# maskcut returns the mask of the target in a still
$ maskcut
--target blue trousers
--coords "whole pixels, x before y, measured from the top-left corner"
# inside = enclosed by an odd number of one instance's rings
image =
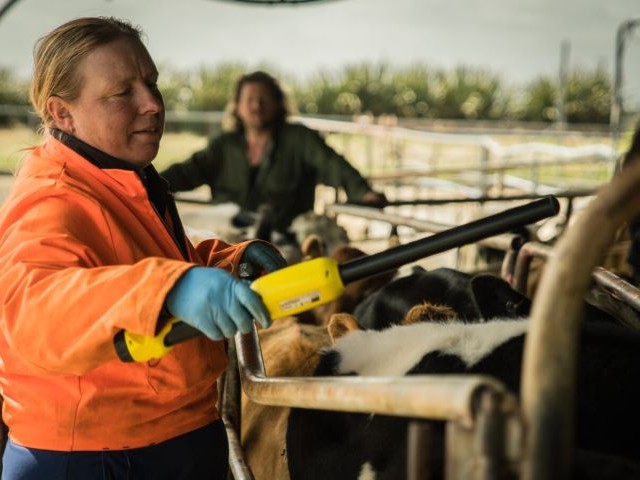
[[[64,452],[27,448],[18,445],[8,440],[3,457],[2,480],[166,480],[226,480],[228,468],[228,443],[223,423],[219,420],[207,426],[186,434],[152,446],[134,449],[113,451],[90,451]]]

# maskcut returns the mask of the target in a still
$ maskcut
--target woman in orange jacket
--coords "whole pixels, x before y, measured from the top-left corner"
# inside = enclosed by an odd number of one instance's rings
[[[216,408],[216,381],[227,364],[223,339],[251,329],[254,318],[267,327],[271,319],[259,297],[233,274],[241,261],[251,263],[268,272],[284,266],[284,260],[270,245],[258,241],[231,246],[213,239],[194,247],[185,236],[167,185],[152,166],[163,131],[164,105],[156,84],[158,71],[141,39],[141,32],[126,22],[111,18],[80,18],[61,25],[42,37],[36,45],[30,100],[42,120],[45,138],[41,145],[32,149],[20,170],[13,189],[0,210],[0,383],[4,400],[3,419],[10,429],[4,456],[3,479],[77,479],[100,478],[170,479],[227,478],[227,439]],[[176,346],[164,358],[142,363],[124,363],[117,358],[112,339],[121,330],[153,337],[172,315],[206,334]]]

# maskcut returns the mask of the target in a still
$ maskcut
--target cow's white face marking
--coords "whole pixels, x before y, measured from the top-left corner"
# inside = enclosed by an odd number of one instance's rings
[[[373,468],[369,462],[367,462],[362,465],[361,470],[358,477],[358,480],[376,480],[377,476],[376,477],[376,473]]]
[[[422,357],[431,352],[436,351],[457,356],[469,366],[475,364],[500,345],[511,338],[527,332],[528,319],[505,319],[473,324],[457,323],[419,323],[407,326],[395,326],[382,331],[355,331],[338,339],[332,349],[340,352],[341,358],[338,373],[355,373],[362,376],[402,376],[420,361]]]

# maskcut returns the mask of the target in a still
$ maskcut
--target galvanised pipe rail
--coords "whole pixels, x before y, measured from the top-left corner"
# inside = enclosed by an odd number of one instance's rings
[[[526,293],[530,264],[533,258],[536,257],[546,259],[550,256],[553,250],[551,246],[537,242],[527,242],[522,245],[519,250],[515,261],[512,284],[513,288],[522,293]]]
[[[591,274],[594,283],[604,288],[610,294],[625,304],[640,312],[640,289],[632,285],[614,273],[598,265]],[[547,260],[554,251],[553,247],[536,242],[526,242],[519,248],[514,267],[512,284],[513,288],[522,293],[526,293],[529,270],[530,264],[533,258],[539,258]]]
[[[614,294],[614,296],[633,308],[640,313],[640,289],[634,286],[605,268],[597,266],[592,275],[597,284],[604,288],[610,293]]]
[[[436,198],[426,199],[389,201],[386,206],[392,207],[397,206],[420,205],[428,206],[437,205],[437,206],[461,203],[476,203],[499,202],[526,200],[534,200],[542,197],[538,194],[520,194],[522,195],[489,196],[468,197],[460,198]],[[596,193],[597,189],[590,188],[588,189],[582,189],[570,190],[559,192],[554,192],[553,196],[559,198],[567,198],[571,199],[581,197],[592,196]]]
[[[379,221],[387,223],[393,226],[404,226],[412,228],[419,232],[440,233],[456,226],[447,224],[425,220],[421,220],[401,215],[384,212],[379,209],[349,204],[333,204],[326,206],[326,210],[333,215],[338,215],[342,214],[354,216],[365,219]],[[506,250],[518,248],[524,240],[522,236],[518,234],[500,234],[492,237],[479,240],[476,243],[499,249]],[[539,195],[534,198],[541,198]]]
[[[582,300],[591,283],[593,270],[600,263],[618,228],[625,222],[638,215],[640,208],[640,159],[636,158],[624,171],[624,175],[618,175],[598,193],[559,240],[547,262],[532,308],[531,323],[525,345],[521,393],[526,435],[525,440],[525,457],[522,473],[525,480],[570,478],[574,437],[578,335],[581,320]]]
[[[453,420],[472,428],[475,418],[474,401],[481,392],[492,391],[502,395],[507,391],[502,383],[488,376],[474,375],[414,375],[402,377],[267,377],[265,371],[255,327],[251,332],[235,336],[241,382],[245,394],[254,402],[266,405],[379,414],[439,420]]]
[[[425,232],[438,233],[454,227],[453,225],[430,221],[417,219],[396,214],[385,212],[377,208],[347,204],[330,204],[325,206],[325,211],[330,214],[335,215],[345,214],[365,219],[379,221],[388,223],[392,225],[398,225],[407,226],[419,231]]]
[[[254,476],[249,466],[246,461],[242,447],[240,435],[241,429],[241,389],[237,365],[237,358],[235,348],[235,344],[231,342],[228,349],[228,354],[229,362],[223,377],[223,381],[218,384],[222,386],[219,393],[220,403],[220,413],[227,433],[229,450],[229,468],[233,476],[234,480],[254,480]]]
[[[461,171],[468,172],[491,173],[502,172],[513,170],[545,166],[552,166],[591,163],[611,163],[611,157],[605,156],[608,151],[604,150],[601,152],[597,152],[575,158],[557,158],[544,160],[540,159],[477,165],[471,163],[467,164],[462,167],[427,167],[423,169],[399,170],[368,175],[367,178],[372,182],[382,182],[388,180],[395,180],[405,178],[418,178],[427,176],[431,177],[439,175],[451,175],[460,173]]]

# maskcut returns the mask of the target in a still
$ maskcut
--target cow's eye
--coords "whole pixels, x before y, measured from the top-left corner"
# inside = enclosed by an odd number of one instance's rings
[[[519,303],[518,303],[511,301],[507,301],[506,304],[506,309],[508,313],[508,314],[513,315],[517,314]]]

